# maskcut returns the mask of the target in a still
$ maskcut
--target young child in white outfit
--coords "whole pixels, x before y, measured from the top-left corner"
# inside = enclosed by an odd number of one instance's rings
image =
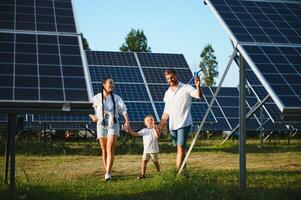
[[[144,119],[144,123],[146,127],[147,128],[144,128],[138,132],[133,131],[131,128],[128,133],[134,136],[141,136],[143,137],[143,141],[144,149],[142,158],[141,173],[138,178],[141,179],[145,178],[146,167],[149,160],[151,159],[155,165],[158,172],[160,172],[160,167],[158,159],[159,148],[158,141],[159,134],[155,129],[155,121],[153,116],[151,115],[147,115]]]

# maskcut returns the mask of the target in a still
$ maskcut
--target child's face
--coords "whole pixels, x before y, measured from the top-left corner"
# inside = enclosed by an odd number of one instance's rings
[[[147,128],[154,128],[155,124],[154,118],[152,117],[146,117],[144,120],[144,122]]]

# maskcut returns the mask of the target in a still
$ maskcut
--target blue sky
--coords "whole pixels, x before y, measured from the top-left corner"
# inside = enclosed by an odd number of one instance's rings
[[[231,45],[226,33],[209,8],[210,7],[204,5],[202,0],[74,0],[76,8],[76,14],[80,30],[87,37],[91,50],[115,51],[119,51],[119,48],[124,41],[126,36],[131,29],[143,29],[148,40],[148,44],[154,53],[180,53],[184,55],[192,71],[196,71],[200,60],[200,54],[203,47],[208,43],[212,43],[219,65],[220,79],[232,52]],[[238,69],[234,64],[230,70],[223,85],[226,86],[237,86],[238,82]]]

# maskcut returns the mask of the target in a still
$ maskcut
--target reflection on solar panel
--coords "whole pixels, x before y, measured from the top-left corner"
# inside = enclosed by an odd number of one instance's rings
[[[5,106],[5,102],[14,102],[10,105],[20,108],[22,104],[27,109],[31,106],[35,107],[39,106],[40,109],[45,109],[46,104],[52,103],[53,107],[57,103],[65,103],[66,101],[72,103],[81,103],[81,106],[87,106],[91,94],[89,84],[86,78],[87,70],[83,61],[83,50],[81,46],[81,40],[77,31],[73,12],[71,0],[60,1],[56,0],[42,1],[36,1],[32,0],[22,1],[0,1],[0,8],[0,100]]]
[[[301,70],[300,60],[301,52],[301,6],[300,1],[251,1],[229,0],[206,0],[207,3],[217,15],[220,21],[224,26],[229,34],[232,41],[237,48],[248,63],[264,87],[285,117],[292,117],[301,114],[301,88],[300,90]]]

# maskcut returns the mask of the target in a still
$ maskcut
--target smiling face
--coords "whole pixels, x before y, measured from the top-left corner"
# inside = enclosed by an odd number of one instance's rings
[[[179,82],[177,75],[173,73],[165,73],[165,78],[169,86],[177,86]]]
[[[112,79],[106,79],[103,83],[103,88],[105,91],[109,93],[113,91],[114,87],[114,83]]]
[[[154,128],[155,126],[155,122],[153,117],[151,116],[147,116],[146,118],[145,116],[144,122],[147,128]]]

